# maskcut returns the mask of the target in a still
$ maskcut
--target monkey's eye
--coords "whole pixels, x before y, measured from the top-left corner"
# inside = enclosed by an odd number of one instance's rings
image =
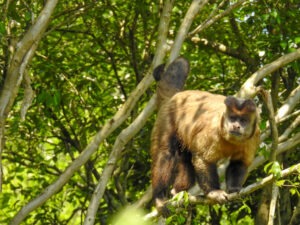
[[[238,120],[238,117],[236,116],[229,116],[229,120],[232,122],[234,122]]]
[[[248,119],[246,118],[240,118],[240,122],[241,124],[245,124],[248,123]]]

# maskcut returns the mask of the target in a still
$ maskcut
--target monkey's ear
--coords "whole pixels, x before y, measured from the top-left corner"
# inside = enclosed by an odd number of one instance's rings
[[[162,64],[158,66],[154,69],[153,74],[153,76],[156,81],[159,81],[161,79],[161,75],[165,72],[164,71],[165,64]]]
[[[228,108],[233,109],[231,108],[236,108],[237,99],[236,98],[232,96],[228,96],[228,98],[227,96],[224,102],[227,107]]]
[[[256,111],[256,105],[253,100],[249,99],[247,99],[247,101],[246,99],[242,105],[242,108],[248,112],[251,113]]]

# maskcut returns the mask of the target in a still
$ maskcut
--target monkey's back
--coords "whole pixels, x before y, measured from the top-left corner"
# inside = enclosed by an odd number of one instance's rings
[[[224,103],[225,97],[221,95],[215,95],[208,92],[201,91],[195,90],[186,91],[180,92],[173,96],[170,100],[165,106],[168,108],[169,114],[173,119],[177,134],[180,138],[189,148],[193,148],[193,143],[197,140],[193,140],[198,136],[201,135],[201,139],[211,142],[210,140],[213,136],[210,132],[210,130],[215,132],[220,125],[222,115],[225,110],[225,106]]]
[[[164,104],[159,111],[156,123],[157,123],[157,134],[161,135],[165,131],[168,133],[173,133],[177,136],[181,143],[193,153],[202,154],[204,158],[210,161],[216,161],[225,157],[244,158],[251,162],[257,147],[258,140],[250,140],[251,143],[244,142],[237,145],[229,143],[224,144],[225,140],[222,140],[219,133],[220,131],[222,116],[226,109],[224,102],[226,97],[221,95],[212,94],[208,92],[195,90],[190,90],[177,93]]]

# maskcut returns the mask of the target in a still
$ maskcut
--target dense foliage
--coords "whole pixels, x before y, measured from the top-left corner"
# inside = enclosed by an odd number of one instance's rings
[[[0,198],[0,224],[8,224],[21,208],[44,192],[91,144],[94,136],[109,123],[114,124],[113,116],[131,99],[131,94],[153,68],[153,60],[158,53],[159,28],[165,1],[136,0],[132,1],[104,0],[58,1],[40,40],[36,40],[38,46],[20,79],[18,91],[11,106],[1,111],[0,132],[1,157],[0,164],[3,170]],[[240,1],[223,1],[208,2],[195,17],[179,53],[190,60],[191,72],[187,82],[187,89],[200,89],[231,96],[238,92],[245,81],[256,71],[280,57],[299,50],[300,40],[300,6],[298,0],[284,1],[244,1],[225,15],[221,15]],[[142,198],[151,183],[149,150],[151,129],[156,114],[144,119],[144,125],[132,138],[119,140],[125,144],[118,153],[116,163],[110,161],[109,156],[113,150],[117,139],[122,133],[139,115],[155,92],[154,81],[150,88],[142,90],[142,95],[122,123],[114,129],[97,145],[97,149],[61,188],[27,216],[23,224],[83,224],[93,193],[107,166],[112,165],[113,171],[104,187],[105,191],[100,201],[95,220],[95,224],[109,224],[115,214],[126,205],[135,203]],[[291,92],[296,97],[283,122],[276,121],[279,136],[279,146],[290,140],[290,146],[274,160],[279,163],[268,164],[274,136],[266,136],[257,154],[267,160],[253,169],[245,185],[253,183],[272,173],[276,174],[300,161],[299,146],[299,133],[299,106],[300,60],[296,59],[261,79],[259,85],[270,91],[275,112],[283,105]],[[45,1],[20,1],[0,0],[2,11],[0,25],[0,87],[2,98],[5,93],[5,86],[14,62],[13,58],[18,50],[20,41],[33,25],[45,6]],[[166,221],[172,224],[227,224],[255,224],[262,210],[258,203],[263,201],[263,187],[240,200],[227,204],[210,206],[198,204],[192,208],[186,205],[186,210],[176,213]],[[288,224],[290,220],[300,214],[299,185],[299,173],[282,179],[278,178],[279,194],[275,224]],[[165,47],[167,52],[166,61],[184,17],[192,1],[174,1],[168,33],[168,39]],[[255,97],[256,102],[262,107],[261,129],[265,132],[268,128],[269,113],[261,97]],[[143,209],[150,213],[153,204],[148,200],[143,205]],[[294,123],[287,137],[280,136]]]

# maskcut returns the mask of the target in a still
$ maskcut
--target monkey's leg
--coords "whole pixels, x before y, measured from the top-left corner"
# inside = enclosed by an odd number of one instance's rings
[[[205,161],[201,156],[194,155],[192,160],[195,170],[197,178],[199,185],[210,200],[214,202],[221,203],[225,202],[227,199],[227,194],[224,190],[220,190],[219,178],[218,176],[216,164]]]
[[[239,191],[241,189],[246,177],[247,172],[247,168],[245,164],[241,161],[233,160],[231,160],[229,165],[226,170],[226,184],[228,192],[230,193]]]
[[[185,150],[183,152],[179,152],[178,157],[176,168],[177,171],[176,176],[174,181],[172,193],[173,195],[178,193],[181,191],[185,191],[189,189],[195,182],[195,174],[191,159],[191,153]]]

